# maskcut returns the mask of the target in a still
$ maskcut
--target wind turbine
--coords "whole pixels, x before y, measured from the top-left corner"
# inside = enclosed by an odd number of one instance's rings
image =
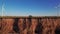
[[[57,10],[57,16],[59,16],[59,14],[60,4],[59,4],[55,7]]]
[[[5,0],[2,0],[2,16],[6,15],[5,14],[4,11],[5,13]]]
[[[56,0],[59,2],[56,2],[56,6],[55,7],[57,10],[57,16],[59,16],[59,13],[60,9],[59,11],[60,7],[60,0]]]

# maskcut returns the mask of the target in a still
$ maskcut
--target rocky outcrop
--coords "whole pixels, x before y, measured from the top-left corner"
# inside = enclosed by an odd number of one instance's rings
[[[15,17],[11,18],[5,18],[7,17],[4,18],[0,18],[0,34],[60,34],[60,17],[19,17],[13,18]]]

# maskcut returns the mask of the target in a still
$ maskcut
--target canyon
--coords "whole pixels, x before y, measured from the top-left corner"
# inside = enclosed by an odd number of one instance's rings
[[[0,17],[0,34],[60,34],[60,17],[54,16],[41,17],[27,16],[29,17]]]

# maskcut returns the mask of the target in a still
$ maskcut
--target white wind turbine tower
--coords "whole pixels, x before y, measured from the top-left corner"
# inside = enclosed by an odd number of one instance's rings
[[[2,0],[2,16],[5,16],[5,0]]]
[[[56,2],[56,7],[55,7],[57,10],[57,16],[59,16],[60,6],[60,0],[58,0],[57,4]]]
[[[60,12],[59,8],[60,10],[60,4],[59,4],[55,7],[57,10],[57,16],[59,16],[59,10]]]

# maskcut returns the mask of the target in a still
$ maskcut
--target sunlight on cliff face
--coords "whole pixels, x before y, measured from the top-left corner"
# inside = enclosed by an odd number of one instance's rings
[[[53,19],[49,18],[30,18],[32,19],[26,18],[0,18],[0,33],[3,34],[10,34],[8,33],[14,34],[18,34],[16,33],[21,34],[60,34],[60,18],[55,19],[51,18]],[[15,25],[14,26],[14,24],[15,24]]]

